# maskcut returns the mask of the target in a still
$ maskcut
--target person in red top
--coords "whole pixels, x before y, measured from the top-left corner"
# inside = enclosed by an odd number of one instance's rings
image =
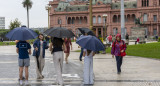
[[[112,44],[112,35],[109,35],[108,38],[109,44]]]
[[[137,43],[139,43],[140,39],[138,37],[137,39]]]
[[[117,73],[120,74],[121,72],[121,68],[123,57],[123,55],[124,57],[126,53],[125,52],[126,48],[127,48],[125,43],[122,39],[121,41],[121,36],[122,35],[118,34],[116,36],[116,41],[112,43],[112,48],[111,52],[113,59],[115,55],[116,59],[117,65]]]
[[[71,49],[72,51],[72,46],[71,39],[69,38],[65,38],[64,42],[65,42],[66,47],[66,51],[63,52],[67,55],[66,56],[65,60],[68,65],[68,59],[70,52],[70,47],[71,45]]]

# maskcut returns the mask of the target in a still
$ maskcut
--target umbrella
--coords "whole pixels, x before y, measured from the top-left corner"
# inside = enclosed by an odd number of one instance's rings
[[[45,34],[52,37],[63,38],[71,38],[75,36],[73,32],[72,31],[67,29],[63,27],[57,27],[49,29],[44,32]]]
[[[80,31],[84,36],[86,32],[88,35],[96,36],[95,35],[90,29],[86,28],[78,28],[79,32]]]
[[[90,36],[83,36],[78,39],[77,39],[76,43],[80,45],[82,48],[94,51],[101,51],[105,50],[105,48],[101,41],[97,38],[94,36],[88,35]]]
[[[38,36],[37,33],[36,33],[32,30],[26,27],[27,26],[21,26],[23,27],[19,27],[12,30],[8,33],[7,32],[6,37],[10,39],[11,40],[17,40],[26,41],[24,40],[34,39]]]

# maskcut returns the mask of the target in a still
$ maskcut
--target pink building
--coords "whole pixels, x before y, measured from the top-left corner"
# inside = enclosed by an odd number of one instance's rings
[[[53,0],[55,1],[50,1],[49,3],[52,7],[50,11],[50,27],[58,27],[60,26],[65,27],[72,30],[76,35],[78,31],[77,28],[81,27],[85,27],[89,28],[90,23],[89,20],[90,20],[89,13],[89,8],[88,1],[65,1]],[[160,0],[126,0],[125,3],[125,33],[131,34],[131,28],[136,26],[135,21],[136,18],[140,18],[141,23],[140,26],[145,28],[146,29],[146,33],[144,34],[151,36],[158,35],[156,34],[160,35]],[[93,30],[97,36],[103,36],[103,37],[110,34],[114,35],[118,33],[121,33],[120,18],[121,20],[120,13],[120,0],[92,0],[93,8]],[[104,14],[107,15],[106,20],[104,16]],[[106,30],[106,35],[105,33]],[[106,28],[105,26],[106,24]]]

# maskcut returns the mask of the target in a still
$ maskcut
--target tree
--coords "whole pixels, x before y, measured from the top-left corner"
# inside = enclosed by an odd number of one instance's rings
[[[34,32],[37,32],[35,33],[40,34],[39,30],[34,30]]]
[[[16,18],[15,20],[10,22],[10,24],[9,29],[12,30],[15,28],[20,27],[21,26],[21,22]]]
[[[26,8],[27,12],[27,17],[28,27],[29,29],[29,9],[31,9],[33,4],[34,3],[30,0],[24,0],[22,3],[24,8]]]

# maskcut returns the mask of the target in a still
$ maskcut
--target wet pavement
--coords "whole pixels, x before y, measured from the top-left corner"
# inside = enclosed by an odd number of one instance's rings
[[[116,71],[116,63],[115,59],[112,58],[110,54],[97,54],[94,58],[94,68],[95,84],[92,86],[160,86],[160,60],[151,59],[143,58],[139,57],[129,56],[124,57],[122,68],[122,72],[119,76]],[[15,46],[0,46],[0,86],[19,86],[18,83],[18,58],[16,53]],[[79,50],[78,46],[75,44],[73,44],[73,49],[70,56],[69,57],[69,64],[64,63],[63,70],[63,74],[64,82],[65,86],[84,86],[83,83],[83,62],[80,62],[78,56],[79,58],[79,54],[78,52],[74,52],[74,50]],[[37,80],[36,77],[36,72],[34,58],[33,56],[30,56],[31,66],[30,64],[29,73],[29,80],[30,86],[57,86],[55,83],[55,79],[56,75],[55,74],[53,60],[52,56],[48,50],[46,50],[45,67],[43,73],[43,74],[45,78],[42,80]],[[93,85],[88,85],[91,86]]]

